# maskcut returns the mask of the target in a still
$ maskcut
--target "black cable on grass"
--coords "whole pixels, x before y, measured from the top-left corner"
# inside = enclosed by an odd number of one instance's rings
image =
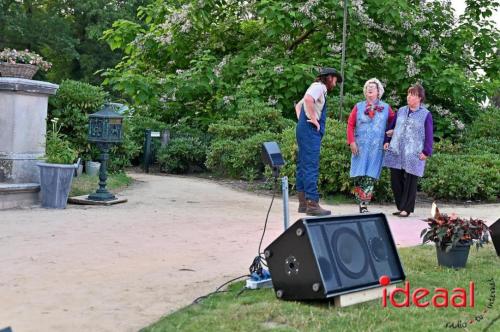
[[[223,293],[228,291],[222,291],[221,289],[226,285],[232,282],[246,277],[250,277],[250,275],[246,274],[232,279],[224,283],[218,287],[217,287],[215,291],[199,297],[197,298],[193,301],[193,304],[197,304],[201,302],[202,300],[207,298],[212,295],[218,293]]]

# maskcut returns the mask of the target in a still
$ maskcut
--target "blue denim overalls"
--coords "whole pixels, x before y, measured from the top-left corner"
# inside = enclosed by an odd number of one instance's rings
[[[306,199],[318,202],[319,196],[317,184],[319,173],[320,150],[322,138],[325,132],[326,116],[327,111],[326,102],[326,97],[325,95],[325,103],[319,120],[320,128],[319,132],[312,123],[308,123],[303,104],[296,129],[296,137],[298,145],[298,151],[296,173],[296,190],[299,192],[304,192]]]

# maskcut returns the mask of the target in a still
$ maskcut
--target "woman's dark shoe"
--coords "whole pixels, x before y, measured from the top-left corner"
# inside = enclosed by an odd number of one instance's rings
[[[405,211],[401,211],[399,215],[399,217],[407,217],[411,214]]]
[[[397,216],[399,216],[401,212],[402,211],[395,211],[397,212],[393,212],[392,215]]]
[[[359,208],[359,212],[362,213],[367,213],[369,212],[366,206],[360,206]]]

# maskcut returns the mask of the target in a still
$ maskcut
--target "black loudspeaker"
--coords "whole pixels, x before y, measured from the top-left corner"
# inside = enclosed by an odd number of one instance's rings
[[[266,248],[264,252],[275,292],[277,297],[286,300],[306,300],[325,299],[355,291],[372,288],[380,286],[379,278],[384,275],[388,276],[392,283],[403,281],[405,276],[397,250],[386,218],[383,213],[354,215],[302,218],[297,221]]]
[[[264,163],[268,165],[272,168],[279,167],[277,168],[282,167],[285,163],[278,145],[276,142],[264,142],[262,146],[262,159]]]
[[[498,257],[499,255],[500,257],[500,217],[497,221],[492,224],[489,228],[493,244],[495,248]]]

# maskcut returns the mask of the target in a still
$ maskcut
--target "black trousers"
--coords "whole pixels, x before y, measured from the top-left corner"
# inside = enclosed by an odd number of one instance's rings
[[[415,212],[414,211],[417,189],[418,176],[407,173],[404,169],[396,169],[390,168],[391,176],[391,185],[395,200],[398,211],[405,211],[409,213]]]

